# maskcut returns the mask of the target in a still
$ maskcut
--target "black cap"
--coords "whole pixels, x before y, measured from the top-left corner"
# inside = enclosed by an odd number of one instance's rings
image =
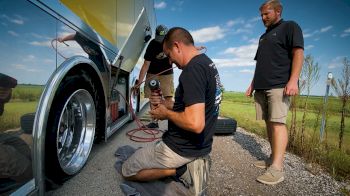
[[[156,29],[156,31],[155,40],[159,42],[162,42],[165,36],[168,31],[167,27],[163,25],[158,25]]]

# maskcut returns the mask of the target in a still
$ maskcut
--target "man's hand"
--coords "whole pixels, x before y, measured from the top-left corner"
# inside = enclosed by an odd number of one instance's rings
[[[164,102],[161,91],[160,90],[158,91],[152,91],[151,94],[150,98],[150,102],[153,106],[157,106],[161,104],[164,104]]]
[[[253,89],[252,90],[252,85],[250,85],[246,91],[245,95],[248,97],[252,97]]]
[[[284,89],[284,94],[288,96],[293,96],[298,94],[299,92],[298,84],[296,80],[296,83],[295,81],[291,81],[291,79],[287,84],[285,88]]]
[[[160,104],[156,107],[156,108],[148,112],[150,113],[150,114],[153,119],[164,120],[169,118],[167,116],[168,110],[165,106],[166,105]]]

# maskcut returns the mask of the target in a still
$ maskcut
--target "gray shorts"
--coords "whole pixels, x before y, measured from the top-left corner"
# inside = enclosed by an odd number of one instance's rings
[[[183,157],[172,151],[163,141],[159,141],[151,145],[139,149],[130,157],[123,163],[122,168],[122,172],[123,176],[128,177],[135,175],[142,169],[164,169],[177,168],[190,162],[196,158],[194,157]]]
[[[276,122],[286,124],[287,116],[290,104],[290,97],[285,95],[284,96],[283,90],[284,92],[284,88],[277,88],[279,89],[261,90],[256,90],[254,94],[255,103],[256,111],[256,119],[259,120],[264,120],[272,122]]]
[[[160,88],[164,97],[173,97],[174,95],[174,84],[173,80],[174,76],[173,74],[163,75],[159,75],[151,74],[147,73],[146,78],[147,79],[151,78],[158,79],[160,83]],[[149,98],[151,94],[151,92],[148,84],[145,84],[144,88],[145,94],[145,98]]]

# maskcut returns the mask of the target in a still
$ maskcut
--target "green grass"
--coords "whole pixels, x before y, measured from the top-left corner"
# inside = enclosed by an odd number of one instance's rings
[[[41,95],[43,90],[43,86],[39,85],[33,85],[19,84],[21,85],[17,85],[16,88],[13,89],[11,101],[13,102],[18,101],[38,101]]]
[[[5,109],[3,114],[0,118],[0,132],[10,129],[20,128],[20,118],[23,114],[35,112],[37,104],[42,93],[44,86],[40,85],[18,84],[12,91],[12,96],[10,102],[5,103]]]
[[[340,101],[336,98],[330,98],[327,113],[327,125],[325,129],[327,133],[327,138],[325,142],[321,143],[319,141],[319,133],[322,114],[319,116],[319,120],[317,123],[317,112],[322,105],[323,99],[319,97],[310,97],[308,101],[308,108],[305,125],[306,125],[305,136],[305,142],[302,147],[300,141],[300,133],[297,132],[295,141],[290,146],[289,150],[304,157],[307,160],[317,162],[326,167],[330,173],[341,178],[350,178],[350,118],[348,114],[345,120],[345,130],[343,142],[343,151],[338,150],[338,145],[340,125]],[[237,120],[239,126],[249,131],[262,136],[266,138],[266,131],[264,121],[257,121],[255,113],[254,98],[247,98],[243,93],[229,92],[225,92],[220,111],[220,115],[224,116],[231,117]],[[297,119],[296,130],[300,131],[302,115],[305,97],[299,97],[297,105]],[[287,127],[290,128],[291,116],[291,112],[289,112],[287,123]]]
[[[0,132],[10,129],[19,128],[20,126],[20,118],[23,114],[35,112],[37,104],[37,102],[11,102],[5,104],[5,108],[4,112],[2,116],[0,116]]]

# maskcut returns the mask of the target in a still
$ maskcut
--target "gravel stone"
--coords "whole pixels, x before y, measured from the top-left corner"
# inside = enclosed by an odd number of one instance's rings
[[[299,157],[293,154],[286,152],[285,159],[284,170],[286,174],[285,180],[279,184],[271,186],[262,184],[256,181],[256,177],[264,173],[265,170],[254,167],[252,164],[255,160],[264,159],[270,155],[270,149],[268,141],[254,134],[250,133],[239,127],[234,135],[226,136],[214,136],[213,148],[211,153],[212,163],[208,188],[208,195],[214,196],[219,195],[343,195],[340,191],[344,184],[335,180],[328,174],[320,169],[317,165],[307,164]]]

